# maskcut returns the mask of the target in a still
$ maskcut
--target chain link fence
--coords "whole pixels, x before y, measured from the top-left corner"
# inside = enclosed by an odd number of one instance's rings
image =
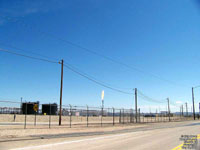
[[[142,113],[139,108],[136,116],[135,110],[131,109],[115,108],[104,108],[100,107],[80,106],[66,105],[62,105],[62,112],[61,116],[62,120],[62,125],[59,127],[86,127],[111,126],[127,124],[140,123],[146,123],[165,122],[174,121],[191,120],[192,116],[177,115],[176,113],[171,113],[170,116],[167,112],[163,113]],[[47,128],[58,127],[59,125],[60,106],[56,104],[39,104],[39,102],[22,102],[4,101],[0,101],[0,125],[6,127],[24,128],[24,129],[29,128]]]

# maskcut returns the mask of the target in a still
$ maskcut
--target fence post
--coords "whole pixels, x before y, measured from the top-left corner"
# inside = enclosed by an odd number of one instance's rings
[[[51,104],[49,103],[50,108],[49,119],[49,129],[51,126]]]
[[[160,122],[162,122],[162,114],[160,112]]]
[[[70,105],[69,104],[70,108],[70,128],[71,128],[72,116],[72,106]]]
[[[88,115],[89,109],[87,105],[87,115],[86,113],[87,117],[87,128],[89,123],[88,124],[88,119],[89,113]]]
[[[165,122],[165,113],[163,113],[163,122]]]
[[[143,115],[143,124],[144,122],[144,113],[142,113]]]
[[[22,105],[22,96],[21,98],[21,104],[20,102],[21,107],[20,114],[23,114]]]
[[[139,111],[139,124],[140,122],[140,107],[138,111]]]
[[[159,122],[162,122],[162,115],[163,114],[159,113]]]
[[[115,109],[113,107],[113,127],[115,123]]]
[[[128,120],[129,116],[127,111],[128,111],[127,109],[125,114],[127,119],[127,123],[129,123],[129,118]]]
[[[120,114],[119,119],[119,123],[121,123],[121,110],[120,108],[120,112],[119,116]]]
[[[130,123],[132,123],[132,109],[130,109]]]
[[[35,115],[34,126],[36,126],[36,112],[35,110]]]
[[[134,110],[132,108],[132,123],[134,123]]]
[[[124,107],[123,109],[123,125],[124,123]]]
[[[36,111],[35,114],[34,126],[36,126]]]
[[[101,127],[102,127],[103,115],[103,107],[102,105],[101,117]]]
[[[26,129],[26,123],[27,111],[27,103],[26,101],[26,105],[25,114],[25,120],[24,129]]]

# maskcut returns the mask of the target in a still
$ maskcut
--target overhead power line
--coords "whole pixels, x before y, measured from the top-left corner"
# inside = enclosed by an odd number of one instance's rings
[[[34,26],[34,30],[42,34],[53,38],[63,42],[67,44],[78,48],[92,54],[114,63],[115,63],[130,69],[133,70],[134,70],[143,74],[148,74],[148,75],[158,79],[160,80],[174,85],[183,87],[183,85],[178,84],[174,82],[163,78],[155,74],[148,72],[142,70],[135,67],[134,67],[122,62],[115,59],[99,53],[94,51],[94,50],[87,48],[83,46],[70,41],[57,36],[51,33],[46,32],[42,31],[39,29],[35,27]],[[0,15],[4,18],[10,21],[10,20],[14,20],[16,22],[17,22],[30,29],[33,30],[33,27],[29,25],[22,20],[18,19],[15,18],[15,20],[13,19],[10,17],[4,15]]]
[[[7,53],[13,54],[19,56],[26,57],[26,58],[38,60],[47,62],[52,63],[60,63],[58,62],[46,59],[35,57],[22,54],[18,53],[8,50],[2,49],[0,47],[0,51]]]
[[[53,59],[58,61],[58,59],[53,57],[46,56],[41,54],[29,51],[18,47],[14,46],[13,45],[1,42],[0,41],[0,45],[8,47],[13,49],[22,51],[26,53],[32,54],[38,56],[48,59]]]
[[[196,86],[192,88],[196,88],[200,87],[200,85]]]
[[[115,85],[101,81],[102,80],[99,80],[96,78],[82,71],[76,67],[70,64],[65,62],[65,64],[77,71],[89,77],[90,78],[91,78],[106,85],[112,87],[117,88],[115,89],[126,90],[133,90],[133,88],[129,88],[125,87],[127,88],[123,87],[119,87]]]
[[[164,100],[158,100],[151,98],[148,96],[147,96],[140,91],[138,89],[138,96],[147,101],[149,101],[159,103],[165,103],[168,101]]]
[[[20,102],[10,101],[4,100],[0,100],[0,103],[22,103]]]
[[[138,97],[142,98],[144,100],[149,102],[160,103],[165,103],[163,102],[153,100],[141,95],[138,95]]]
[[[176,105],[179,105],[172,102],[170,102],[170,104],[178,108],[179,108],[181,107]]]
[[[164,99],[162,100],[158,100],[148,97],[150,96],[147,96],[140,91],[138,91],[139,96],[138,94],[138,96],[144,100],[158,103],[165,103],[168,102]],[[171,103],[169,104],[179,108],[180,107],[176,105],[178,104],[174,104],[173,102],[169,102]]]
[[[58,59],[51,57],[40,54],[33,52],[31,52],[21,48],[8,44],[7,44],[0,42],[0,45],[3,45],[14,49],[22,51],[28,53],[39,56],[49,59],[53,59],[58,60]],[[66,64],[74,68],[78,71],[81,72],[80,70],[71,65],[71,64],[68,63]],[[125,90],[129,89],[129,90],[133,88],[120,88],[121,89],[127,89]],[[89,77],[91,76],[85,73],[83,74],[87,75]],[[113,86],[114,85],[109,84],[109,86]],[[93,77],[92,78],[96,80],[98,80]],[[100,81],[98,82],[102,82],[102,83],[104,82]],[[105,83],[103,84],[107,84],[109,83]],[[116,87],[116,86],[114,87],[118,88],[120,87]]]
[[[64,67],[68,68],[68,69],[77,74],[80,76],[81,76],[99,85],[112,90],[118,92],[125,94],[131,95],[135,94],[133,93],[127,92],[114,88],[110,86],[106,85],[105,84],[95,80],[96,79],[93,79],[89,77],[83,73],[80,72],[71,67],[71,66],[64,64]]]
[[[94,83],[95,83],[102,86],[115,91],[125,94],[133,95],[133,93],[126,92],[116,88],[110,87],[112,86],[106,85],[106,84],[96,80],[97,79],[94,79],[90,77],[84,73],[82,73],[78,71],[68,64],[64,64],[64,68],[65,67],[77,74],[85,78],[86,78]],[[22,54],[7,50],[3,49],[0,48],[0,51],[3,52],[16,55],[18,56],[25,57],[31,59],[43,61],[51,63],[54,63],[59,64],[60,62],[53,61],[46,59],[35,57]]]

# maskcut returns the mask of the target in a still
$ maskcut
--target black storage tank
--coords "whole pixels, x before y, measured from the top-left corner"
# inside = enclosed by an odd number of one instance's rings
[[[53,115],[56,115],[57,113],[58,107],[59,106],[55,103],[51,104],[42,104],[42,114],[45,114],[46,112],[46,115],[51,115],[49,114]]]
[[[33,108],[36,103],[38,105],[38,109],[39,109],[39,101],[37,102],[26,102],[22,103],[21,109],[23,114],[26,114],[26,110],[27,112],[27,114],[33,114],[38,113],[38,111],[36,113]],[[27,107],[27,108],[26,109],[26,107]]]

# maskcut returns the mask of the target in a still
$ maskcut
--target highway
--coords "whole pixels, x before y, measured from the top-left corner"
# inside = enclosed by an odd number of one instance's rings
[[[43,135],[31,137],[20,140],[12,141],[14,140],[2,141],[0,143],[0,150],[44,150],[81,150],[79,149],[88,150],[169,150],[173,149],[183,143],[183,142],[178,139],[183,135],[196,135],[200,134],[200,121],[184,121],[186,122],[155,123],[149,124],[144,127],[132,128],[121,130],[102,132],[75,133],[65,134]]]

